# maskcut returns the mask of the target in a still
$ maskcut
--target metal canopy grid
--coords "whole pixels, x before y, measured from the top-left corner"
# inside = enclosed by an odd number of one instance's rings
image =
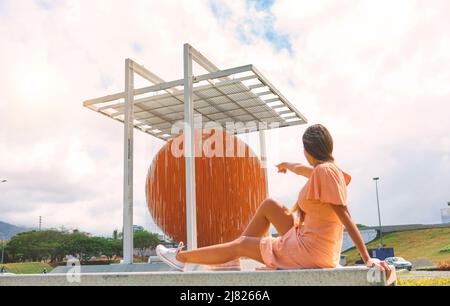
[[[307,120],[254,66],[248,65],[225,70],[221,70],[190,45],[184,44],[184,79],[167,82],[145,68],[130,59],[125,60],[125,91],[83,102],[85,107],[124,124],[123,242],[124,264],[133,264],[133,196],[134,130],[138,129],[150,135],[166,141],[177,136],[178,131],[171,128],[178,123],[183,123],[186,171],[186,197],[187,243],[188,249],[197,249],[197,237],[194,134],[197,127],[196,116],[201,116],[202,124],[214,123],[215,126],[220,125],[223,129],[236,134],[259,131],[260,142],[261,162],[267,173],[267,160],[265,130],[306,124]],[[155,85],[135,90],[134,74],[138,75]],[[192,70],[193,61],[197,63],[209,73],[194,77]],[[235,125],[231,132],[228,123]],[[238,124],[245,127],[235,129]]]
[[[194,114],[201,116],[203,124],[214,122],[226,129],[228,123],[256,124],[256,132],[261,124],[267,129],[293,126],[307,123],[306,119],[260,72],[252,65],[235,68],[202,75],[193,79],[193,85]],[[153,86],[136,90],[134,98],[134,127],[153,136],[166,141],[178,134],[171,129],[176,123],[184,120],[184,99],[183,80],[167,82]],[[125,103],[124,94],[113,95],[84,102],[85,107],[121,122],[125,121]],[[243,129],[232,131],[238,134],[248,132]]]

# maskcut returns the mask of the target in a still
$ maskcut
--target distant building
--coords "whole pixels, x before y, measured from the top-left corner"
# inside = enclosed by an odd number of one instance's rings
[[[143,226],[135,225],[133,225],[133,232],[143,231],[145,230]]]
[[[443,225],[444,224],[450,224],[450,202],[448,203],[449,207],[447,208],[443,208],[441,211],[441,216]]]

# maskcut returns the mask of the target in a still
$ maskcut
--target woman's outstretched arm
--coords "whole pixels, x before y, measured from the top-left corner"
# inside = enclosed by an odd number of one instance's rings
[[[285,162],[278,165],[277,166],[279,173],[287,173],[288,170],[298,175],[305,176],[303,177],[310,178],[311,175],[314,169],[313,168],[300,163],[289,163]]]
[[[353,221],[349,211],[346,206],[328,204],[332,206],[336,214],[339,218],[345,227],[348,233],[352,240],[355,244],[362,258],[366,265],[371,267],[375,267],[380,270],[385,270],[389,279],[391,272],[391,268],[384,262],[377,262],[376,260],[372,260],[368,252],[360,232],[359,230]]]

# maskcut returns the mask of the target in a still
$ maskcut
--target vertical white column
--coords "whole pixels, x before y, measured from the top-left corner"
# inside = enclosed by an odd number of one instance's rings
[[[192,63],[191,46],[188,44],[184,44],[184,92],[185,128],[184,132],[185,136],[184,143],[186,170],[186,206],[187,228],[187,245],[189,251],[197,248],[197,231],[196,208],[196,191],[195,158],[195,133],[193,95],[193,80]]]
[[[260,129],[259,133],[260,139],[260,147],[261,161],[261,165],[263,168],[265,172],[266,178],[266,197],[269,197],[268,171],[267,159],[267,155],[266,136],[266,130],[264,129]]]
[[[134,119],[134,74],[131,60],[127,58],[125,65],[125,107],[124,130],[124,188],[123,193],[124,197],[123,202],[123,262],[125,264],[133,264],[133,184],[133,169]]]
[[[261,165],[265,172],[266,180],[266,193],[265,197],[268,198],[269,196],[269,188],[268,179],[269,181],[268,172],[267,154],[266,137],[266,132],[265,127],[260,126],[259,137],[260,135],[260,142],[259,140],[260,145]],[[274,226],[270,226],[269,230],[266,234],[266,238],[272,236],[271,232],[273,227]]]

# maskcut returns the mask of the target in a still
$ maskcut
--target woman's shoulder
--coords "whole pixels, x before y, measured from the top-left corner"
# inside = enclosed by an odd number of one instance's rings
[[[333,162],[325,162],[318,165],[314,168],[314,172],[320,173],[329,172],[334,172],[338,173],[340,170],[338,166]]]
[[[318,165],[314,168],[313,175],[320,176],[331,176],[335,178],[337,180],[342,179],[346,184],[347,185],[349,184],[351,180],[351,176],[347,173],[339,168],[334,162],[326,162],[319,165]]]

